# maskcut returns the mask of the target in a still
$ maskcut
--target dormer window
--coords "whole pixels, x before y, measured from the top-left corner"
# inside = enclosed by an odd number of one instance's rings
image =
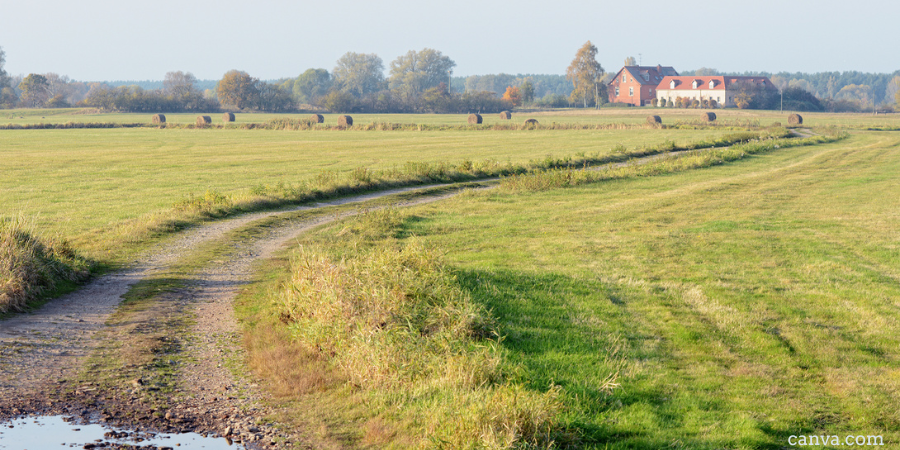
[[[649,81],[650,76],[649,75],[648,73],[643,73],[642,76],[643,77],[645,81]]]
[[[693,89],[697,89],[698,85],[698,81],[696,80],[695,79],[692,83],[692,87]]]
[[[710,80],[709,83],[709,89],[713,89],[715,85],[715,81],[714,80]]]
[[[670,89],[675,89],[676,84],[675,80],[671,80],[670,83]]]

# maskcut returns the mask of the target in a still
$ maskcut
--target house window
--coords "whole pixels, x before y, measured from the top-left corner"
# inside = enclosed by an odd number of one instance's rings
[[[632,96],[634,95],[634,89],[635,88],[631,87],[629,89],[629,95]]]
[[[626,76],[624,73],[622,77],[622,81],[624,84],[627,80],[626,81]]]
[[[619,88],[618,85],[615,89],[615,96],[619,97]]]

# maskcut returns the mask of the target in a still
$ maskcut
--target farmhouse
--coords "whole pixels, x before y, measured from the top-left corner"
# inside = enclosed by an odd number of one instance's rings
[[[650,105],[652,100],[656,98],[656,88],[665,76],[679,76],[673,67],[656,65],[658,66],[625,66],[607,83],[609,101],[615,103],[625,103],[635,106]]]
[[[675,102],[678,98],[695,100],[704,105],[704,100],[709,103],[711,107],[731,107],[736,106],[734,99],[744,87],[752,87],[764,89],[777,89],[767,77],[723,76],[665,76],[656,88],[656,99],[671,102]]]

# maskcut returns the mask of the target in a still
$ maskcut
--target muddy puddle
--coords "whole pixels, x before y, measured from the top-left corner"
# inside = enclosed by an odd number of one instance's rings
[[[222,437],[205,436],[195,433],[167,434],[119,429],[96,424],[81,423],[69,416],[25,416],[10,421],[0,422],[0,450],[37,450],[75,448],[80,449],[127,449],[160,450],[172,449],[243,450],[247,448],[243,445]]]

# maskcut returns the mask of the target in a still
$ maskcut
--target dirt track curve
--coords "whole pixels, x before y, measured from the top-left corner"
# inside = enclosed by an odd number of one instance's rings
[[[108,414],[109,405],[104,405],[102,414],[82,404],[96,403],[86,397],[102,396],[89,386],[79,386],[70,406],[56,397],[81,371],[87,359],[102,341],[107,322],[120,303],[121,297],[137,282],[158,273],[202,244],[221,238],[228,232],[270,217],[293,212],[361,202],[391,195],[435,186],[420,186],[351,197],[288,210],[250,214],[200,226],[152,249],[126,270],[97,278],[81,289],[50,302],[38,311],[13,317],[0,322],[0,419],[31,413],[59,413],[94,418]],[[237,248],[228,261],[211,261],[186,287],[172,294],[170,301],[180,302],[195,319],[183,349],[191,363],[180,366],[177,375],[180,393],[167,412],[168,426],[163,428],[156,417],[147,415],[148,427],[173,431],[194,431],[229,435],[259,448],[269,447],[276,438],[292,440],[298,436],[285,436],[274,429],[258,426],[256,421],[267,413],[261,405],[261,393],[249,376],[235,376],[225,363],[228,358],[240,357],[240,331],[233,313],[232,302],[239,289],[250,280],[252,261],[270,257],[299,234],[318,226],[356,213],[345,212],[298,221],[290,221],[252,241],[236,243]],[[449,197],[453,193],[419,198],[396,204],[402,206],[431,202]],[[117,407],[128,409],[130,392]],[[131,396],[134,409],[140,411],[140,401]]]
[[[261,237],[247,242],[235,242],[237,249],[227,261],[209,261],[186,287],[170,294],[172,303],[180,305],[195,318],[181,349],[191,363],[178,366],[176,376],[178,389],[164,415],[142,402],[136,392],[142,388],[138,379],[134,390],[114,393],[97,392],[100,388],[74,380],[102,342],[109,319],[121,302],[121,298],[135,283],[166,270],[176,261],[189,255],[200,245],[223,238],[228,232],[280,214],[367,201],[387,196],[436,186],[420,186],[351,197],[287,210],[249,214],[199,226],[151,249],[128,269],[97,278],[81,289],[52,301],[39,310],[0,321],[0,420],[31,413],[56,413],[115,423],[164,431],[194,431],[232,437],[253,448],[276,448],[275,442],[303,442],[303,435],[287,433],[274,426],[261,426],[256,422],[270,413],[261,402],[263,395],[250,376],[237,375],[225,362],[228,358],[241,360],[240,330],[233,313],[232,302],[239,289],[250,281],[252,261],[268,258],[298,235],[317,226],[354,214],[350,212],[284,223]],[[454,195],[454,193],[423,197],[396,205],[403,206],[432,202]],[[613,165],[642,164],[670,156],[662,154]],[[803,130],[794,134],[807,138],[809,131]],[[59,395],[68,388],[66,396]]]

